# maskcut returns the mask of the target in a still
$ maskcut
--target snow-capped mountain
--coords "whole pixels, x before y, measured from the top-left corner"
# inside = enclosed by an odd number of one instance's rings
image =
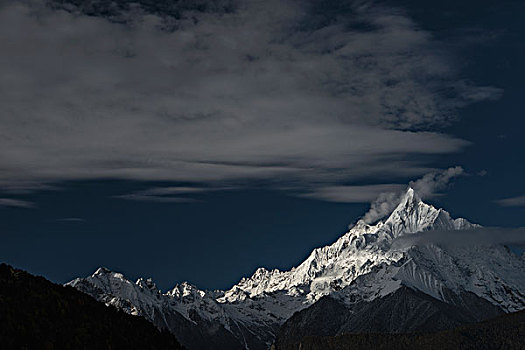
[[[257,269],[251,277],[243,278],[228,291],[205,291],[187,283],[179,284],[166,293],[161,293],[152,281],[140,279],[134,283],[128,280],[121,274],[100,267],[92,276],[73,280],[68,284],[95,297],[109,305],[113,305],[129,313],[143,316],[158,326],[170,329],[187,348],[222,348],[226,343],[229,348],[264,349],[272,344],[281,325],[298,311],[308,308],[325,296],[329,296],[349,306],[362,302],[370,303],[409,288],[443,303],[454,304],[466,293],[487,302],[505,312],[517,311],[525,308],[525,261],[512,253],[505,246],[441,246],[436,244],[414,245],[393,245],[399,238],[423,231],[460,231],[479,228],[464,219],[452,219],[449,213],[422,202],[413,189],[409,188],[396,208],[386,220],[370,225],[360,221],[334,243],[314,250],[304,262],[288,271]],[[207,342],[201,339],[203,334],[208,338]]]

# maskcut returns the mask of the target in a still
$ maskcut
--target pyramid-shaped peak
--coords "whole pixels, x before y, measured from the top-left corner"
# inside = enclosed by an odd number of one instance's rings
[[[421,198],[419,196],[413,188],[409,186],[406,191],[401,201],[401,203],[414,202],[421,202]]]
[[[417,194],[413,188],[409,187],[406,192],[402,197],[399,204],[386,221],[385,223],[393,237],[406,233],[412,233],[427,230],[432,228],[436,220],[443,211],[425,203],[421,199]],[[452,222],[449,216],[443,220]]]
[[[425,204],[417,193],[412,187],[408,187],[405,193],[401,197],[400,201],[394,212],[405,211],[410,211],[411,210],[419,204]]]

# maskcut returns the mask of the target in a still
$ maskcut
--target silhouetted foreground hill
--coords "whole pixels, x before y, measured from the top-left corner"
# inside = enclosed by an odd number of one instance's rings
[[[281,344],[276,348],[279,350],[294,350],[298,349],[305,350],[348,350],[375,349],[379,350],[414,349],[422,350],[429,349],[470,349],[474,350],[513,349],[525,350],[525,310],[508,314],[486,321],[459,327],[455,329],[433,333],[390,334],[386,333],[345,334],[332,337],[304,337],[300,342]]]
[[[141,317],[129,315],[112,307],[108,307],[89,296],[71,287],[66,287],[49,282],[45,278],[34,276],[5,264],[0,264],[0,348],[7,349],[182,349],[174,336],[165,331],[159,331],[150,323]]]

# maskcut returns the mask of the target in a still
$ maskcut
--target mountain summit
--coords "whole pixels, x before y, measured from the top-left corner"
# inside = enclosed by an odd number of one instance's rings
[[[420,232],[440,230],[444,231],[474,229],[481,227],[462,218],[453,219],[448,212],[423,202],[412,188],[408,188],[398,205],[386,220],[370,225],[360,221],[331,245],[315,249],[304,262],[288,271],[270,270],[260,268],[227,291],[205,291],[187,283],[179,284],[165,294],[158,291],[151,280],[131,282],[121,274],[100,268],[90,277],[75,279],[68,284],[128,313],[143,316],[159,327],[170,329],[187,348],[224,348],[267,349],[275,340],[280,328],[292,330],[290,334],[300,333],[294,326],[292,315],[300,310],[302,329],[308,329],[307,322],[318,322],[318,315],[324,316],[327,300],[332,300],[337,310],[346,310],[338,323],[333,320],[334,329],[356,329],[355,324],[370,325],[364,331],[402,331],[438,329],[479,320],[501,312],[517,311],[525,308],[525,261],[502,246],[460,246],[442,247],[436,244],[395,246],[393,242],[400,237]],[[428,310],[428,317],[410,314],[362,314],[371,304],[375,310],[380,305],[399,304],[400,300],[407,304],[402,308],[410,310],[409,305],[421,305]],[[399,317],[395,326],[378,320]],[[367,319],[349,319],[348,314],[361,315]],[[391,313],[396,308],[386,307],[384,312]],[[480,312],[474,313],[466,310],[475,307]]]

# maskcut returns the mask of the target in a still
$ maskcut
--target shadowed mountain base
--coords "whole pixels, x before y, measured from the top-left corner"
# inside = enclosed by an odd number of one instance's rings
[[[272,349],[285,350],[366,350],[370,349],[385,350],[403,350],[407,349],[430,350],[453,349],[476,350],[486,350],[499,349],[518,350],[525,349],[525,311],[514,312],[483,322],[467,325],[451,330],[432,333],[392,334],[378,333],[344,334],[333,337],[327,336],[322,337],[306,336],[300,342],[284,344]]]
[[[310,307],[295,314],[283,324],[277,338],[276,343],[278,349],[295,349],[295,345],[302,344],[304,338],[311,336],[335,336],[348,333],[392,333],[429,332],[450,329],[469,323],[476,322],[499,315],[502,311],[487,301],[471,293],[463,293],[459,295],[446,291],[450,303],[445,303],[430,296],[407,287],[403,287],[393,293],[370,302],[361,302],[350,306],[330,297],[325,297]]]
[[[5,264],[0,264],[0,343],[2,349],[165,349],[175,350],[182,348],[173,335],[166,331],[160,331],[142,317],[132,316],[97,301],[87,294],[82,293],[71,287],[65,287],[50,282],[44,278],[34,276]]]

